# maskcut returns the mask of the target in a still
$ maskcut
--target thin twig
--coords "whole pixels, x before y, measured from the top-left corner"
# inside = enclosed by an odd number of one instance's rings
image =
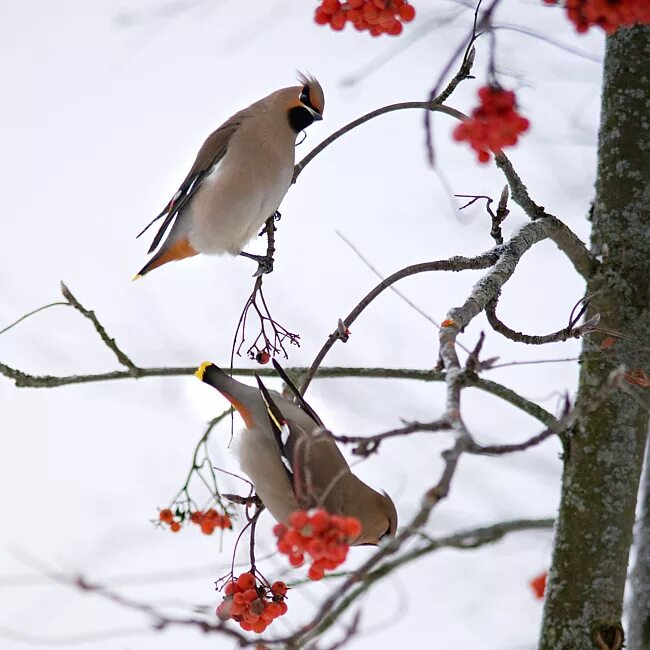
[[[352,449],[352,453],[359,456],[367,457],[377,452],[380,445],[383,440],[394,437],[399,437],[421,432],[436,432],[450,429],[450,424],[446,419],[442,418],[435,421],[426,423],[416,422],[409,423],[402,427],[381,433],[368,436],[360,436],[332,435],[333,439],[339,442],[346,444],[354,443],[356,446]]]
[[[571,324],[567,327],[552,333],[545,335],[532,335],[518,332],[510,328],[501,321],[497,316],[495,312],[497,301],[493,300],[485,308],[486,317],[493,330],[514,341],[534,345],[541,345],[554,342],[566,341],[571,338],[579,338],[596,330],[601,316],[597,314],[581,325],[572,327]]]
[[[139,377],[139,369],[131,360],[117,345],[114,339],[110,338],[105,329],[98,320],[94,312],[83,307],[65,284],[61,281],[61,290],[63,295],[71,306],[73,307],[86,318],[92,322],[95,329],[105,344],[115,355],[119,363],[129,369],[129,374],[134,377]]]
[[[26,319],[40,312],[55,306],[71,306],[69,302],[64,302],[58,301],[40,307],[23,315],[0,331],[0,335],[1,335],[8,331]]]

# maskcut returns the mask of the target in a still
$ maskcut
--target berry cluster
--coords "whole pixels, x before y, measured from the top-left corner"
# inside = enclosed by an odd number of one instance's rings
[[[495,86],[483,86],[479,90],[480,105],[472,111],[471,117],[460,124],[453,130],[453,138],[458,141],[467,140],[472,148],[477,152],[479,162],[486,163],[490,158],[489,151],[499,151],[502,147],[516,145],[519,135],[529,129],[529,121],[517,113],[515,95],[512,91],[507,91]]]
[[[334,31],[341,31],[345,26],[346,22],[350,22],[357,31],[368,31],[374,37],[384,34],[395,36],[399,35],[403,29],[402,23],[413,21],[415,14],[415,9],[405,0],[349,0],[341,2],[340,0],[322,0],[315,13],[315,22],[320,25],[329,24]]]
[[[253,573],[248,572],[240,575],[237,579],[226,583],[224,590],[225,595],[223,600],[216,609],[217,616],[224,621],[231,619],[235,620],[243,630],[261,633],[277,618],[285,614],[288,609],[285,599],[287,592],[287,587],[284,582],[276,581],[268,588],[257,582]]]
[[[192,512],[190,516],[190,520],[191,522],[200,526],[201,532],[207,535],[211,535],[215,529],[232,529],[232,523],[228,514],[221,515],[215,510],[211,508],[204,512],[200,511]]]
[[[599,26],[608,34],[615,32],[619,27],[630,26],[636,22],[643,24],[650,24],[650,3],[646,0],[564,0],[562,3],[566,10],[569,20],[574,23],[577,32],[584,33],[592,26]],[[543,0],[547,4],[553,5],[560,4],[559,0]]]
[[[183,521],[189,516],[190,521],[200,526],[202,532],[207,535],[211,535],[216,528],[223,529],[232,529],[232,523],[228,514],[220,515],[217,511],[212,508],[204,512],[200,511],[185,513],[177,511],[175,515],[170,509],[166,508],[159,511],[159,519],[161,523],[169,525],[170,531],[175,532],[180,531]]]
[[[333,570],[345,561],[349,548],[349,542],[357,538],[362,530],[359,520],[355,517],[345,517],[331,514],[321,509],[309,513],[303,510],[294,511],[290,517],[288,527],[281,523],[274,526],[274,533],[278,539],[277,547],[280,552],[288,556],[290,564],[295,567],[303,566],[305,553],[310,555],[313,561],[308,573],[310,579],[316,581],[322,578],[326,570]]]

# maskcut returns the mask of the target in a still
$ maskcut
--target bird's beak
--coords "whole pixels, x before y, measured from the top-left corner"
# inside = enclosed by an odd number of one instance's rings
[[[304,105],[304,106],[310,113],[315,121],[319,121],[323,119],[322,115],[319,112],[308,106]]]

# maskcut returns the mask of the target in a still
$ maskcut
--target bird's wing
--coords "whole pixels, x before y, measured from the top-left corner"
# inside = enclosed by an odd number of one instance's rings
[[[275,370],[280,377],[294,395],[295,396],[297,405],[311,417],[321,428],[325,428],[323,422],[310,405],[306,401],[298,389],[276,359],[274,357],[272,361]]]
[[[316,431],[308,431],[292,419],[285,417],[257,374],[256,376],[261,396],[266,405],[270,424],[276,441],[280,450],[281,458],[291,480],[296,498],[303,508],[308,508],[323,504],[332,490],[350,477],[350,468],[330,433],[314,422]]]
[[[193,195],[214,166],[222,160],[227,152],[229,143],[233,135],[246,117],[246,111],[240,111],[227,121],[209,136],[199,151],[192,167],[180,187],[166,206],[135,238],[139,237],[145,232],[158,220],[165,217],[148,251],[150,254],[156,249],[173,220],[177,216]]]

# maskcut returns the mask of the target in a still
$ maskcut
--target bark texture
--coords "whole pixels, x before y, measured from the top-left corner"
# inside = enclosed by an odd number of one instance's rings
[[[593,352],[582,360],[577,405],[580,414],[565,447],[562,493],[540,644],[540,650],[620,650],[624,641],[621,614],[639,481],[648,426],[648,411],[643,405],[643,388],[629,384],[603,398],[603,391],[613,370],[622,363],[631,369],[644,368],[649,375],[648,354],[650,343],[650,188],[648,182],[650,162],[650,27],[637,25],[608,37],[604,69],[595,202],[593,207],[592,252],[601,257],[602,264],[586,284],[590,303],[587,319],[600,312],[602,328],[624,334],[600,356],[592,354],[606,334],[594,334],[583,342],[583,352]]]

